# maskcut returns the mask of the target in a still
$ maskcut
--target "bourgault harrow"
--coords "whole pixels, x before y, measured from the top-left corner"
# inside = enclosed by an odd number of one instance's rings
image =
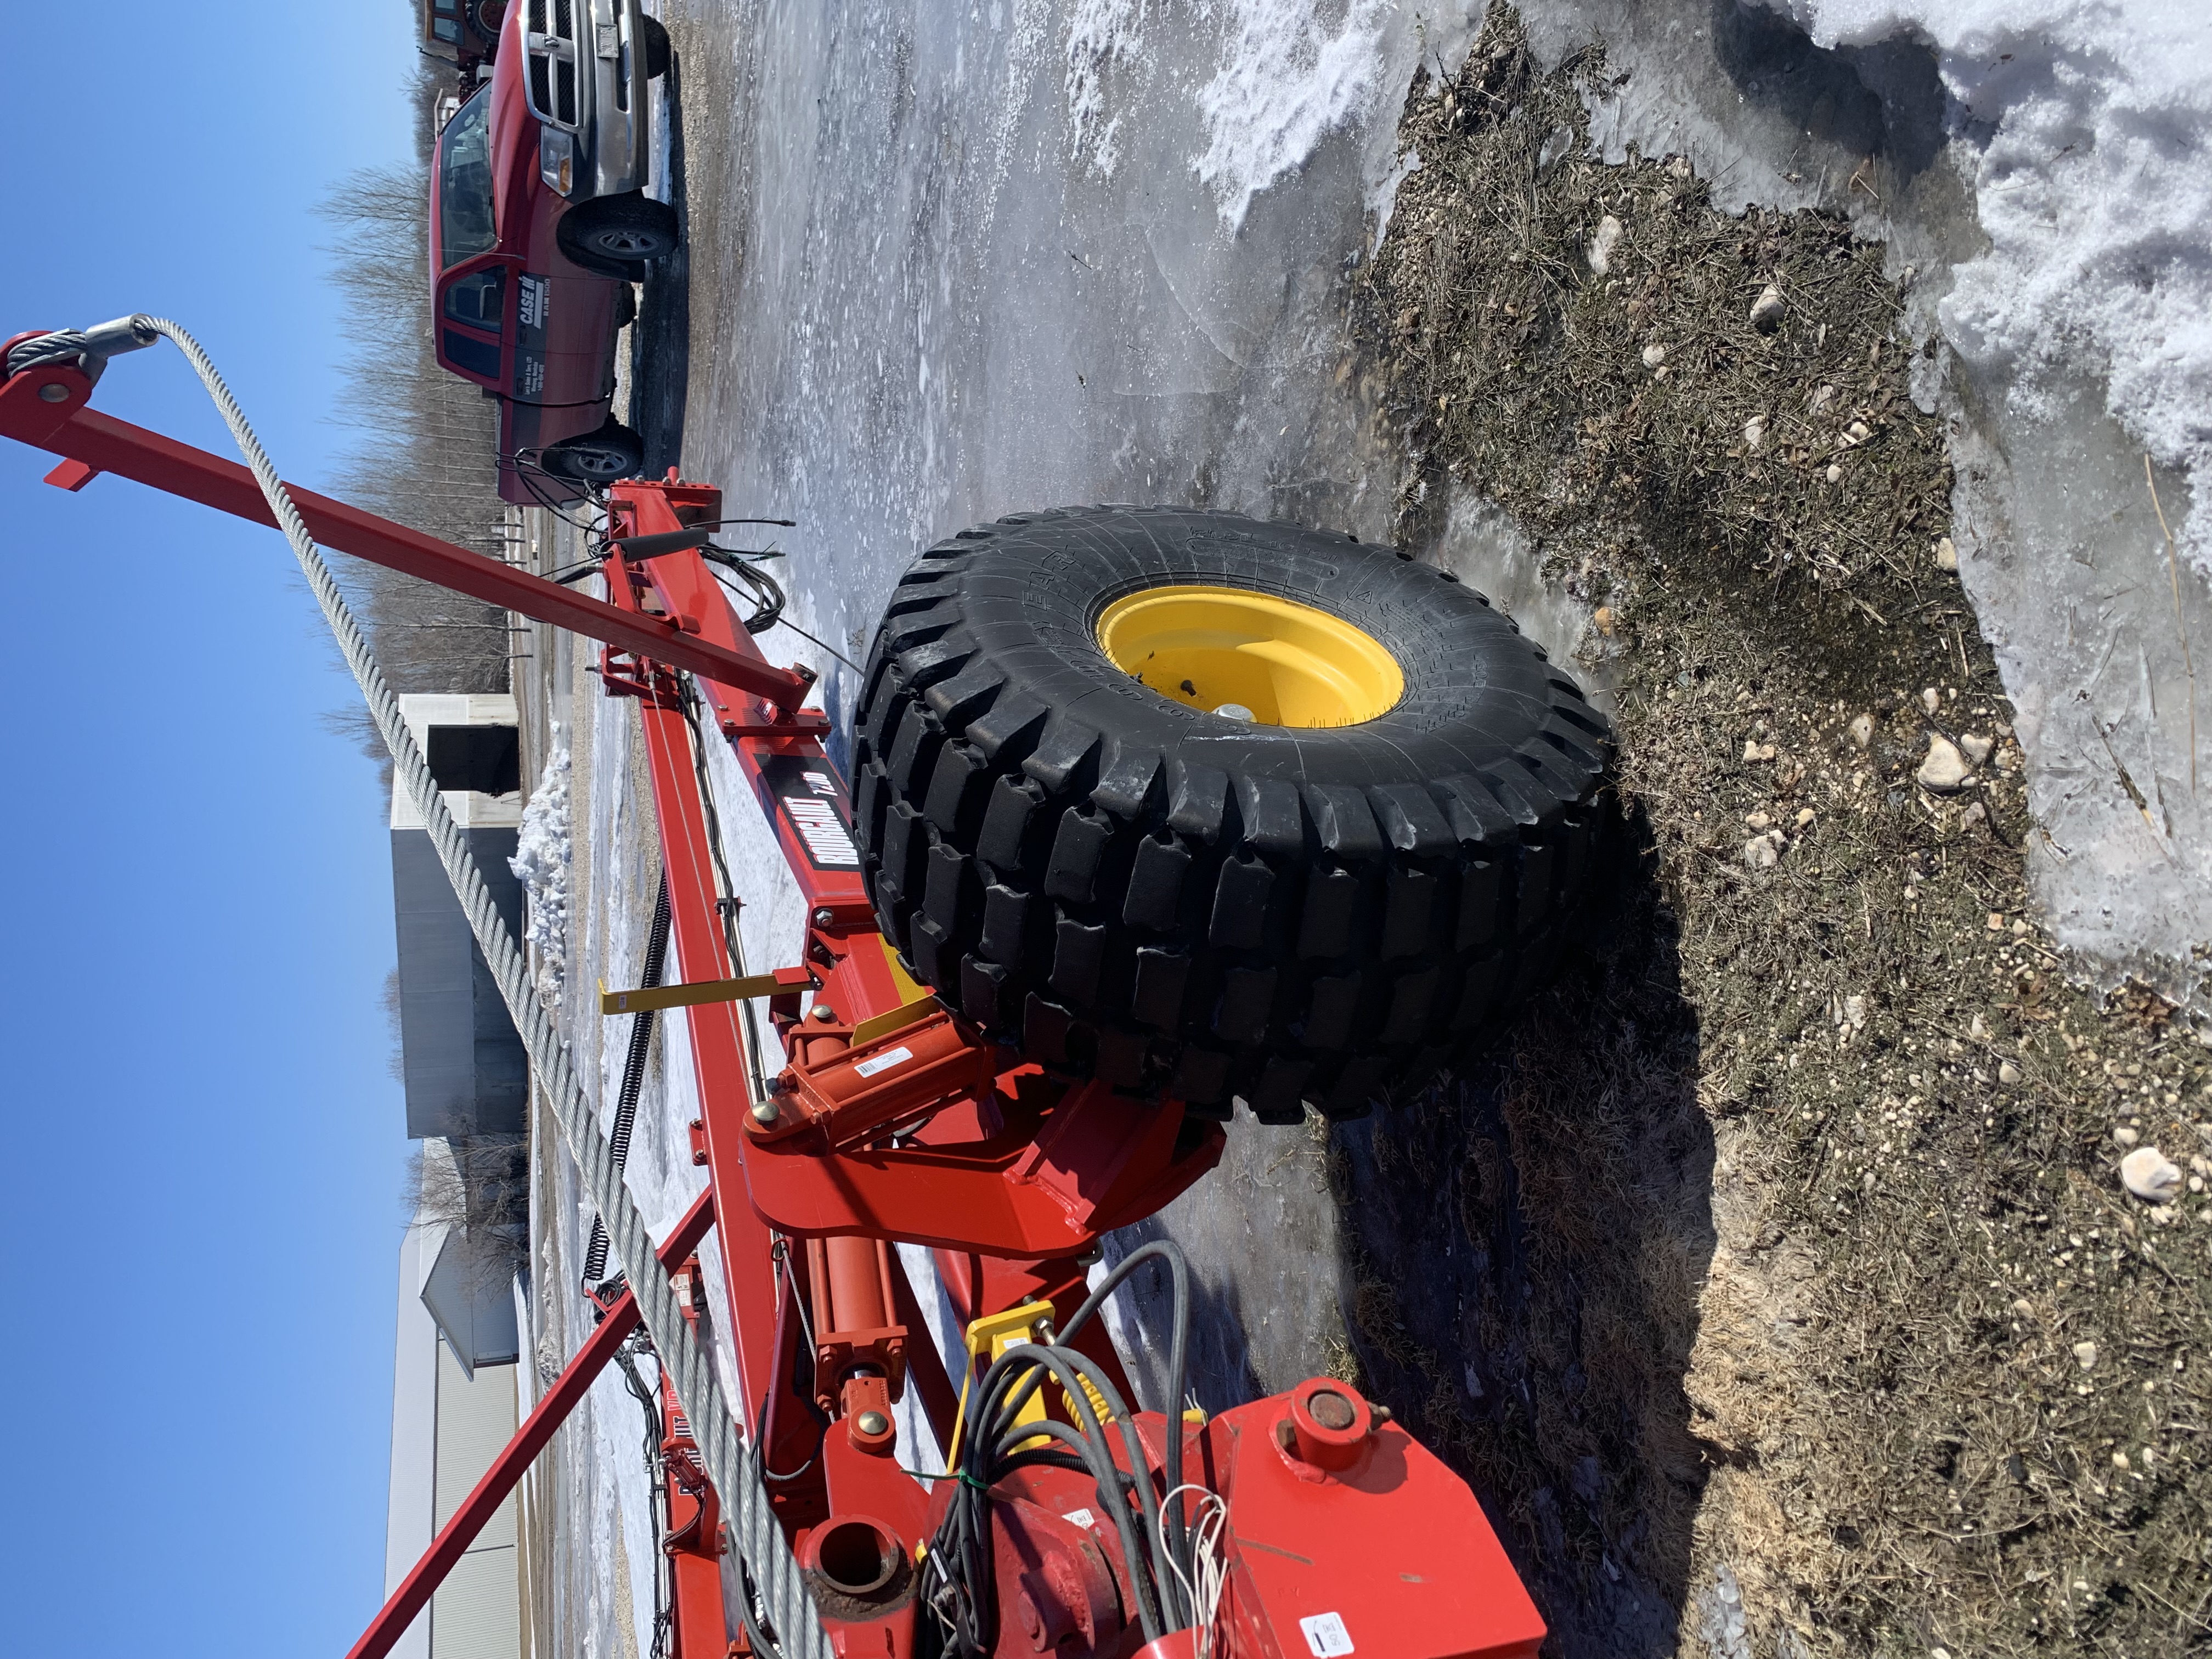
[[[1172,1099],[1139,1103],[1097,1080],[1066,1080],[982,1036],[912,979],[879,933],[854,849],[846,785],[823,752],[826,716],[804,704],[815,677],[767,661],[700,551],[722,511],[720,491],[671,478],[614,485],[607,503],[605,602],[301,489],[290,493],[321,544],[602,642],[601,685],[638,703],[671,908],[671,986],[648,1006],[681,1009],[700,1093],[690,1133],[709,1185],[640,1272],[671,1274],[683,1304],[733,1343],[742,1423],[833,1651],[851,1659],[956,1654],[1200,1659],[1420,1659],[1534,1655],[1545,1629],[1467,1486],[1349,1384],[1326,1377],[1216,1415],[1143,1412],[1085,1285],[1103,1235],[1151,1217],[1214,1166],[1224,1132]],[[108,472],[266,525],[276,522],[247,469],[89,409],[98,356],[30,368],[0,382],[0,434],[64,457],[46,481],[72,491]],[[665,1493],[677,1659],[777,1653],[680,1407],[662,1382]],[[807,902],[793,965],[737,978],[696,744],[728,744]],[[639,1321],[628,1291],[604,1296],[599,1323],[353,1650],[353,1659],[386,1653]],[[931,1340],[895,1243],[927,1246],[969,1339],[955,1376]],[[890,1408],[910,1389],[951,1460],[948,1476],[918,1480]],[[763,1095],[750,1087],[742,1001],[764,1000],[785,1063]],[[730,1305],[707,1310],[697,1251],[718,1250]]]

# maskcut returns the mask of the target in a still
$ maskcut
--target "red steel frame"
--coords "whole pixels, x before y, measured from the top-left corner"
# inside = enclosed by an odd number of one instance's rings
[[[731,1300],[716,1319],[734,1341],[744,1430],[770,1471],[772,1504],[808,1568],[832,1517],[866,1517],[910,1552],[932,1532],[931,1498],[900,1467],[890,1407],[911,1385],[941,1447],[950,1440],[957,1397],[894,1244],[924,1244],[963,1322],[1037,1300],[1078,1300],[1100,1235],[1153,1213],[1213,1166],[1224,1133],[1170,1101],[1140,1107],[1095,1082],[1053,1077],[994,1049],[908,979],[878,933],[849,841],[851,811],[820,742],[827,720],[800,705],[814,676],[771,665],[742,628],[696,546],[633,558],[617,544],[719,520],[720,492],[671,478],[613,489],[603,602],[305,490],[291,493],[319,542],[603,641],[602,685],[638,702],[670,898],[676,981],[733,978],[720,871],[700,781],[704,744],[724,741],[775,833],[808,906],[800,965],[814,1005],[804,1019],[797,988],[768,1000],[787,1064],[764,1099],[754,1097],[739,1004],[711,1002],[684,1010],[702,1102],[692,1139],[709,1186],[658,1250],[663,1268],[682,1271],[712,1230]],[[1533,1655],[1543,1628],[1465,1489],[1395,1430],[1400,1501],[1385,1526],[1357,1518],[1349,1456],[1297,1404],[1314,1384],[1215,1419],[1203,1455],[1240,1492],[1239,1526],[1272,1524],[1315,1555],[1232,1537],[1231,1548],[1271,1552],[1233,1570],[1224,1617],[1237,1654],[1280,1652],[1267,1603],[1274,1556],[1314,1567],[1348,1528],[1364,1539],[1343,1559],[1376,1582],[1423,1583],[1377,1555],[1424,1536],[1426,1516],[1474,1516],[1468,1559],[1485,1609],[1478,1632],[1391,1613],[1371,1585],[1349,1596],[1370,1633],[1358,1651]],[[246,469],[86,408],[91,381],[76,368],[46,366],[0,382],[0,433],[65,457],[47,480],[70,490],[112,472],[264,524],[274,521]],[[637,1322],[625,1291],[355,1646],[349,1659],[381,1659]],[[691,1449],[682,1408],[664,1386],[665,1490],[679,1659],[746,1651],[723,1638],[719,1510]],[[914,1620],[828,1597],[823,1626],[840,1652],[907,1659]],[[1078,1340],[1129,1399],[1134,1397],[1100,1321]],[[1393,1626],[1412,1648],[1376,1638]]]

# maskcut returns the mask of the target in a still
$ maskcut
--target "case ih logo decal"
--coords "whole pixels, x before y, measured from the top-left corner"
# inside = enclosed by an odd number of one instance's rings
[[[527,341],[542,346],[544,331],[547,322],[550,283],[545,276],[525,272],[519,283],[518,312],[519,322]]]
[[[816,869],[858,871],[860,860],[852,836],[837,778],[826,762],[777,755],[763,760],[761,775]]]

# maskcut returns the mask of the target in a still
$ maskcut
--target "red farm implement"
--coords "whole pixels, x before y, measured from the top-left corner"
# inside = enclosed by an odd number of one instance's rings
[[[804,705],[813,676],[769,664],[735,614],[706,556],[720,491],[671,477],[614,485],[605,501],[604,601],[301,489],[290,492],[309,532],[325,544],[600,641],[604,691],[638,704],[666,884],[673,957],[653,1006],[680,1010],[700,1089],[691,1135],[708,1188],[633,1276],[669,1274],[688,1319],[703,1319],[733,1345],[739,1435],[774,1477],[766,1501],[795,1559],[830,1650],[850,1659],[958,1654],[1400,1659],[1535,1654],[1544,1629],[1468,1486],[1351,1386],[1326,1377],[1221,1413],[1142,1412],[1085,1282],[1104,1234],[1149,1217],[1206,1175],[1224,1144],[1218,1118],[1033,1061],[924,989],[878,929],[822,711]],[[109,473],[264,523],[277,522],[249,470],[88,409],[100,362],[98,330],[86,359],[36,362],[0,383],[0,433],[63,457],[47,481],[72,490]],[[805,1650],[771,1632],[672,1382],[662,1381],[665,1514],[679,1659]],[[734,962],[700,745],[727,745],[807,902],[790,964],[747,977]],[[358,1643],[351,1659],[387,1652],[639,1320],[625,1290]],[[925,1246],[969,1340],[950,1366],[925,1327],[897,1244]],[[947,1476],[917,1479],[892,1409],[910,1389],[951,1461]],[[745,1030],[747,999],[763,1001],[783,1060],[765,1092],[755,1093]],[[730,1305],[705,1310],[697,1253],[718,1252]],[[1174,1255],[1152,1245],[1121,1265]]]

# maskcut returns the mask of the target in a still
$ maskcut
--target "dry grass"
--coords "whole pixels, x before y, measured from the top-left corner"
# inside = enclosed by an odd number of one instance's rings
[[[1360,301],[1371,384],[1412,447],[1404,528],[1419,540],[1454,482],[1493,496],[1534,536],[1554,577],[1607,609],[1586,646],[1620,684],[1621,795],[1647,866],[1622,900],[1616,941],[1523,1017],[1498,1056],[1453,1091],[1339,1136],[1333,1162],[1353,1233],[1352,1336],[1370,1382],[1467,1469],[1494,1506],[1568,1652],[1701,1651],[1698,1599],[1724,1565],[1741,1583],[1753,1653],[2172,1654],[2209,1644],[2207,1197],[2147,1206],[2118,1186],[2118,1129],[2187,1164],[2212,1151],[2212,1077],[2203,1052],[2150,996],[2101,1004],[2075,989],[2027,914],[2025,802],[2003,692],[1959,583],[1932,558],[1951,489],[1939,423],[1909,401],[1899,293],[1842,222],[1813,214],[1723,216],[1679,163],[1587,161],[1582,92],[1607,86],[1601,53],[1541,76],[1501,9],[1455,83],[1416,86],[1404,137],[1421,151]],[[1963,791],[1936,794],[1914,781],[1932,736],[1990,746]],[[1789,302],[1771,334],[1747,319],[1770,282]],[[1607,215],[1622,227],[1603,276],[1586,252]],[[1771,830],[1776,861],[1757,868],[1745,843]]]

